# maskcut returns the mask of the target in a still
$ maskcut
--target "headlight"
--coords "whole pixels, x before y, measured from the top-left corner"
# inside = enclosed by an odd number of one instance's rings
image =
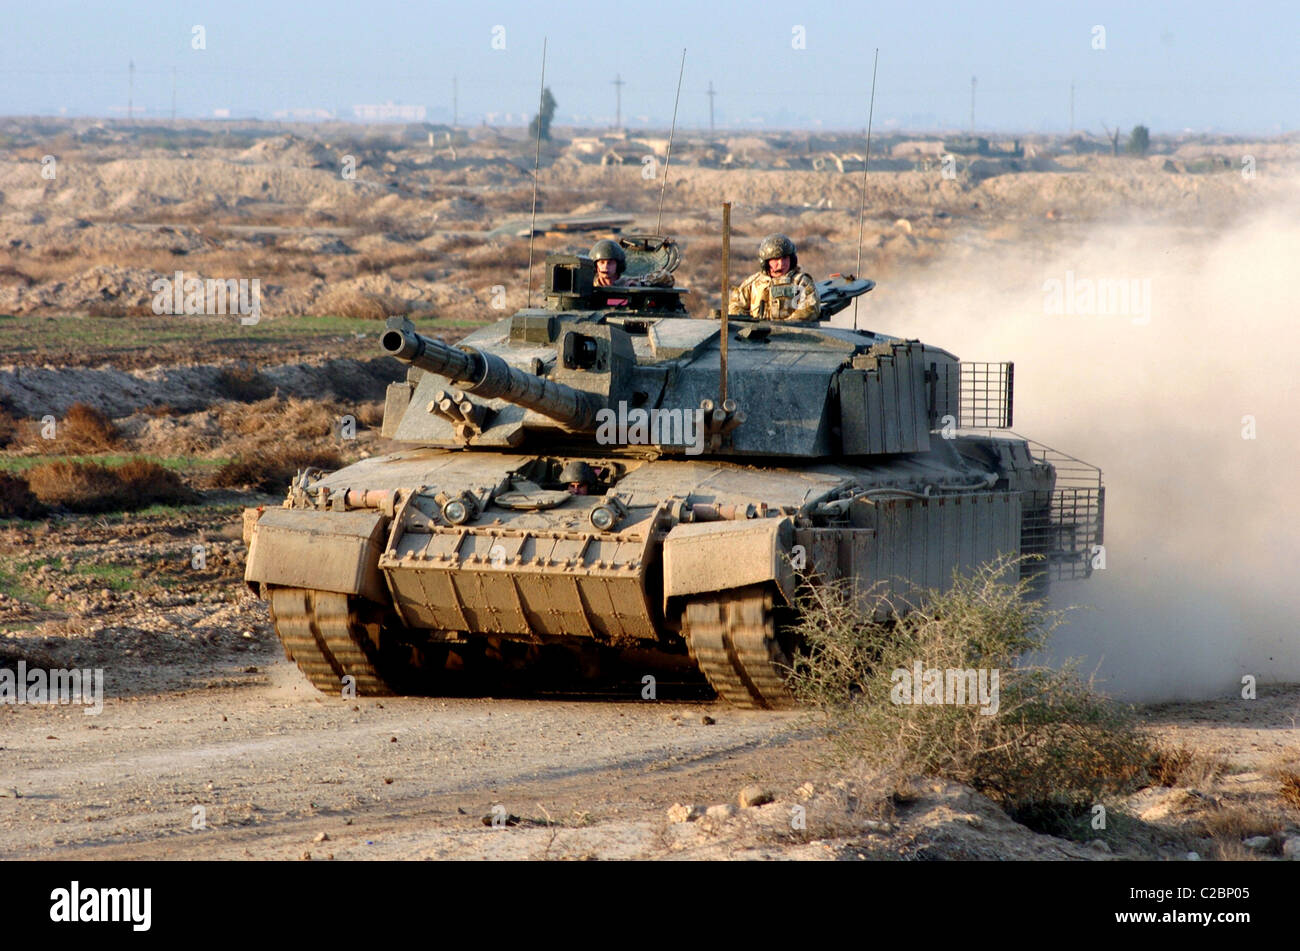
[[[599,505],[591,510],[589,517],[590,522],[597,530],[606,531],[612,528],[615,524],[618,518],[618,514],[611,506],[605,505]]]
[[[450,524],[459,525],[468,521],[471,516],[471,510],[464,500],[457,498],[445,503],[442,509],[442,515]]]

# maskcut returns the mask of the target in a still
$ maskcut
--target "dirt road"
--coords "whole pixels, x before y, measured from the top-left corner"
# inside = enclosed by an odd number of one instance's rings
[[[207,689],[107,701],[100,716],[88,716],[81,707],[0,707],[0,785],[11,793],[0,801],[0,858],[300,858],[307,852],[318,858],[519,858],[568,855],[637,856],[665,850],[658,837],[674,799],[707,802],[733,800],[739,787],[754,781],[797,785],[809,773],[810,738],[797,716],[725,710],[713,704],[437,699],[342,700],[316,694],[290,663],[254,656],[257,673],[233,674]],[[496,828],[482,823],[496,805],[523,821]]]

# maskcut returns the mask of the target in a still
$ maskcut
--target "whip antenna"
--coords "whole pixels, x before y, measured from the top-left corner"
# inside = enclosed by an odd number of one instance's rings
[[[535,230],[540,154],[540,143],[542,131],[542,115],[545,90],[545,71],[547,39],[544,36],[541,75],[541,87],[539,93],[539,110],[537,116],[537,128],[533,177],[532,212],[531,210],[528,273],[527,306],[531,307],[532,272],[533,268],[533,251],[535,236]]]
[[[666,157],[664,175],[658,207],[658,211],[655,234],[660,234],[664,196],[667,182],[677,115],[686,51],[684,47],[682,54],[672,122]]]
[[[866,143],[866,153],[864,157],[864,165],[861,189],[860,208],[857,248],[857,259],[855,267],[854,278],[861,279],[862,244],[867,178],[867,172],[869,164],[872,122],[874,110],[874,97],[876,82],[876,69],[878,62],[878,48],[876,48],[873,63],[873,73]],[[854,297],[854,331],[858,326],[858,299]]]

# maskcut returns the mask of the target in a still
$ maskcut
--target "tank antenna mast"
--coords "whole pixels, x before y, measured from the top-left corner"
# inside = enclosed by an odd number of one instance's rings
[[[533,188],[530,227],[527,300],[527,306],[531,308],[532,273],[533,269],[533,251],[535,236],[535,231],[540,154],[540,143],[542,131],[542,115],[545,92],[545,66],[546,60],[547,38],[544,36],[541,72],[541,87],[539,93],[539,111],[537,115],[537,130],[535,150],[535,161],[533,173]]]
[[[867,171],[869,164],[872,122],[874,110],[874,97],[876,82],[876,69],[878,62],[878,48],[876,48],[873,63],[873,73],[866,143],[866,148],[861,189],[859,222],[857,248],[857,258],[854,275],[855,279],[860,279],[861,275],[862,245],[867,178]],[[854,330],[858,330],[858,299],[854,297]]]
[[[661,193],[658,205],[658,211],[655,234],[660,234],[663,204],[671,158],[672,145],[675,134],[675,126],[677,115],[686,51],[684,47],[682,54],[674,110],[667,149],[665,164],[664,176],[661,186]]]
[[[720,386],[719,407],[727,402],[728,353],[729,279],[730,255],[730,224],[731,202],[722,202],[722,263],[720,330]]]

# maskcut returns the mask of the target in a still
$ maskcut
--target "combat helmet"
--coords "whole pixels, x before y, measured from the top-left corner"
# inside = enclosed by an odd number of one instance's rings
[[[792,240],[782,233],[773,233],[765,237],[759,245],[758,254],[760,265],[765,272],[767,268],[767,261],[774,259],[788,256],[791,261],[791,272],[798,266],[796,247]]]
[[[580,483],[588,485],[594,484],[597,480],[596,474],[589,464],[579,460],[570,460],[562,469],[558,481],[565,483]]]
[[[596,242],[588,253],[592,261],[608,260],[612,258],[616,263],[616,275],[621,277],[626,268],[626,256],[624,250],[614,241],[607,239],[603,239]]]

